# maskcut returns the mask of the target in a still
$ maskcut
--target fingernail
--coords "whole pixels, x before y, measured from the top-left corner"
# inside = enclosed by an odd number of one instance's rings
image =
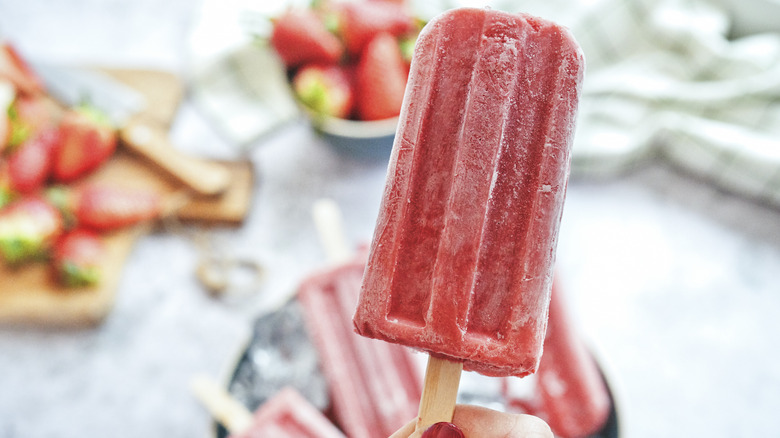
[[[458,427],[451,423],[445,422],[440,422],[432,425],[422,434],[421,438],[466,438],[462,432]]]

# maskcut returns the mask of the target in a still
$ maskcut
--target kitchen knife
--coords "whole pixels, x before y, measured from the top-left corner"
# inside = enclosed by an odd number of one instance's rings
[[[122,143],[131,150],[143,156],[190,189],[200,195],[215,195],[225,191],[231,182],[230,170],[222,164],[184,154],[171,144],[167,135],[167,130],[161,124],[142,115],[147,106],[146,98],[134,89],[97,70],[32,63],[33,68],[43,81],[48,91],[55,99],[68,106],[75,106],[86,102],[106,113],[118,129]]]

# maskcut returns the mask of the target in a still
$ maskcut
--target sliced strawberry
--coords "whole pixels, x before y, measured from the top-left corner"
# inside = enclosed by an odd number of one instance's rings
[[[15,100],[13,104],[9,109],[9,114],[12,130],[10,134],[10,147],[14,147],[22,143],[31,137],[37,135],[40,131],[47,130],[58,125],[59,114],[62,111],[49,99],[42,96],[21,96]]]
[[[42,82],[27,64],[17,51],[8,42],[0,43],[0,78],[4,78],[10,81],[17,89],[20,93],[30,95],[44,94],[44,87]]]
[[[79,287],[95,285],[99,283],[103,275],[101,264],[106,252],[105,247],[99,236],[92,231],[81,229],[77,229],[67,233],[60,238],[54,249],[53,269],[56,277],[62,285],[70,287]]]
[[[162,213],[162,201],[159,193],[149,190],[122,188],[104,185],[91,184],[83,186],[73,194],[70,205],[79,226],[103,231],[118,229],[158,218]]]
[[[338,3],[336,7],[338,18],[337,30],[343,40],[348,52],[353,56],[358,56],[372,39],[380,33],[388,33],[394,36],[399,36],[413,32],[416,28],[416,23],[414,18],[402,4],[386,1],[373,1],[371,2],[348,2]]]
[[[43,259],[47,256],[55,241],[63,231],[62,220],[60,213],[57,209],[45,200],[36,196],[22,198],[8,205],[0,211],[0,254],[8,264],[14,265],[33,260]]]
[[[344,51],[343,45],[335,35],[328,31],[322,19],[312,9],[298,8],[291,8],[274,20],[273,29],[270,40],[271,43],[288,69],[310,63],[321,63],[325,64],[338,63]]]
[[[397,41],[392,35],[384,33],[377,36],[369,43],[357,67],[355,80],[356,92],[356,105],[357,115],[360,120],[378,120],[397,116],[400,111],[408,76],[408,72]]]
[[[9,189],[19,193],[30,193],[41,189],[51,173],[52,154],[58,144],[60,136],[58,129],[52,128],[45,131],[41,132],[32,139],[27,141],[14,150],[8,158]]]
[[[318,114],[341,118],[348,118],[352,112],[353,104],[353,95],[350,71],[344,67],[336,65],[310,65],[300,69],[293,78],[293,89],[301,102]]]
[[[60,133],[61,137],[58,148],[54,153],[53,168],[53,178],[60,182],[70,182],[94,170],[106,161],[116,149],[117,135],[116,131],[103,114],[92,108],[79,108],[65,113],[60,124]]]

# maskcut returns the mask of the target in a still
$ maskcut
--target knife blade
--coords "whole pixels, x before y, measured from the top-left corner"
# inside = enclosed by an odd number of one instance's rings
[[[224,192],[232,181],[229,169],[221,163],[213,162],[183,153],[170,142],[166,129],[161,124],[142,116],[148,105],[145,95],[106,74],[93,69],[54,65],[32,62],[32,67],[42,80],[51,96],[63,104],[70,107],[85,103],[92,105],[104,112],[116,126],[122,143],[131,150],[147,159],[191,190],[200,195],[214,195]]]
[[[76,106],[84,103],[88,103],[98,108],[107,115],[115,126],[123,126],[132,115],[140,113],[146,108],[146,100],[140,93],[133,89],[120,83],[107,75],[97,71],[74,67],[65,67],[45,64],[35,63],[33,68],[44,83],[50,95],[60,102],[68,106]]]

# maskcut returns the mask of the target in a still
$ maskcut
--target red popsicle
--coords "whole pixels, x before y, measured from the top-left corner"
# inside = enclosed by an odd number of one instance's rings
[[[232,434],[230,438],[345,438],[343,434],[319,411],[300,395],[295,389],[289,387],[283,389],[271,399],[264,404],[255,412],[252,424],[248,429],[236,434]]]
[[[298,296],[309,332],[320,355],[322,368],[328,382],[335,416],[337,420],[349,437],[386,438],[416,415],[418,402],[422,389],[421,379],[410,351],[404,347],[362,337],[354,333],[351,321],[358,295],[365,264],[363,259],[345,263],[312,276],[305,281],[299,291]]]
[[[547,335],[544,344],[544,351],[537,374],[538,389],[537,396],[538,414],[545,419],[556,434],[563,438],[579,438],[589,436],[604,426],[610,412],[611,400],[602,376],[596,363],[573,325],[565,301],[565,297],[560,290],[558,283],[554,283],[550,307]]]
[[[430,21],[418,38],[388,172],[388,176],[354,323],[359,334],[409,346],[431,353],[425,392],[450,392],[444,398],[453,398],[453,390],[428,382],[460,373],[456,366],[493,376],[528,375],[538,366],[546,324],[557,235],[568,178],[571,146],[585,60],[579,47],[566,29],[540,18],[485,9],[463,8],[448,11]],[[452,408],[444,410],[426,421],[448,421]],[[430,403],[424,393],[421,408]]]
[[[196,376],[192,382],[192,390],[209,411],[230,433],[230,438],[345,438],[344,434],[314,406],[292,387],[284,387],[270,399],[261,405],[253,414],[221,386],[206,376]]]

